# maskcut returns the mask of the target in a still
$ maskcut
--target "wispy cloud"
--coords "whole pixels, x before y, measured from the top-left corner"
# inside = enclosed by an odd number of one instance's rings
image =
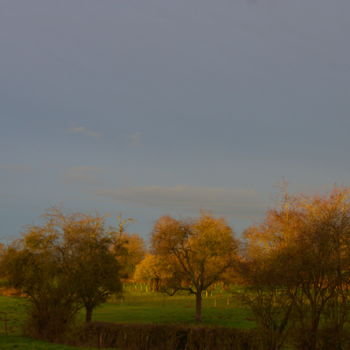
[[[99,133],[95,131],[89,129],[83,126],[76,126],[68,129],[68,132],[74,134],[81,134],[97,139],[101,138],[102,135]]]
[[[146,186],[144,187],[138,187],[120,188],[95,191],[96,195],[107,197],[119,201],[129,202],[142,207],[154,207],[161,208],[163,211],[172,210],[196,212],[200,209],[212,210],[214,213],[238,218],[253,219],[262,215],[266,209],[266,204],[259,194],[253,190],[212,187],[203,187],[181,186],[168,187],[156,186]]]
[[[32,170],[32,168],[30,165],[16,164],[0,164],[0,170],[3,170],[13,172],[26,172]]]
[[[101,168],[89,166],[76,166],[78,167],[73,167],[69,169],[68,170],[64,175],[64,180],[67,182],[79,182],[86,183],[94,185],[99,184],[101,183],[97,176],[96,175],[105,171]]]

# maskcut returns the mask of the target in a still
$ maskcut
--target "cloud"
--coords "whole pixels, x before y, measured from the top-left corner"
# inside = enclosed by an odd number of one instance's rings
[[[132,146],[140,146],[141,144],[141,133],[139,132],[135,132],[129,135],[129,141]]]
[[[267,204],[259,194],[253,190],[245,189],[238,189],[214,187],[203,187],[181,186],[168,187],[156,186],[147,186],[143,187],[133,187],[94,191],[96,195],[113,199],[118,201],[131,203],[138,206],[145,207],[154,207],[161,208],[163,211],[172,210],[196,212],[200,209],[210,210],[215,214],[223,215],[238,218],[251,219],[259,217],[264,214]]]
[[[102,135],[99,133],[91,130],[83,126],[75,126],[77,127],[72,127],[69,129],[68,130],[69,133],[76,134],[81,134],[97,139],[101,138]]]
[[[17,164],[0,164],[0,170],[3,170],[13,172],[26,172],[31,170],[32,169],[31,166],[27,165]]]
[[[78,167],[73,167],[68,170],[64,175],[64,180],[67,182],[82,182],[95,185],[100,183],[100,182],[96,176],[97,173],[101,173],[105,171],[102,168],[85,166],[76,166]]]

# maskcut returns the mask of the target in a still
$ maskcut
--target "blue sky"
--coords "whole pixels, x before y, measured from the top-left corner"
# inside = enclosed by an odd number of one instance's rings
[[[119,213],[138,220],[129,229],[147,237],[155,220],[162,214],[194,216],[203,208],[226,217],[238,232],[260,218],[273,205],[278,183],[285,177],[292,191],[323,191],[334,184],[349,185],[350,75],[350,2],[346,0],[119,0],[1,0],[0,9],[0,240],[7,241],[19,235],[24,225],[35,223],[46,207],[60,204],[66,209],[110,213],[114,217]]]

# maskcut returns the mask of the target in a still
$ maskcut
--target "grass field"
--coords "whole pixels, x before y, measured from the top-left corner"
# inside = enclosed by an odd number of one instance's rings
[[[133,294],[126,294],[124,300],[117,301],[103,305],[97,309],[93,318],[94,320],[112,322],[127,322],[189,324],[194,323],[194,297],[186,295],[176,295],[172,297],[154,294],[131,293]],[[203,299],[203,324],[210,325],[216,325],[241,328],[250,328],[255,326],[251,319],[251,315],[247,309],[235,303],[229,295],[208,297]]]
[[[194,323],[194,297],[186,295],[176,295],[172,297],[164,295],[137,290],[132,287],[125,288],[123,299],[116,298],[96,309],[93,316],[93,320],[100,321],[124,323],[156,323],[189,324]],[[27,303],[24,299],[10,297],[0,296],[0,349],[42,350],[46,349],[51,350],[68,350],[76,348],[36,341],[29,338],[21,337],[22,331],[22,326],[25,320]],[[208,325],[215,325],[242,328],[250,328],[255,326],[251,315],[248,310],[244,308],[235,301],[231,294],[225,293],[214,293],[213,296],[203,297],[203,324]],[[82,321],[84,316],[81,312],[78,321]]]

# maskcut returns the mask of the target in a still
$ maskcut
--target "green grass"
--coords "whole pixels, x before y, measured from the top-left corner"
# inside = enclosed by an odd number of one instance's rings
[[[194,324],[194,296],[188,295],[176,295],[172,297],[160,294],[137,290],[133,287],[126,287],[122,299],[115,299],[99,307],[94,311],[93,320],[100,321],[122,323],[156,323],[179,324]],[[24,337],[21,337],[23,324],[25,322],[27,302],[25,299],[10,297],[0,296],[0,349],[41,350],[69,350],[77,348],[43,342]],[[214,325],[241,328],[251,328],[255,326],[251,314],[248,310],[237,303],[231,294],[215,292],[212,296],[203,296],[203,324],[208,325]],[[81,321],[85,318],[82,311],[77,319]]]
[[[26,337],[21,336],[22,330],[26,315],[26,309],[28,305],[25,299],[0,296],[0,350],[8,350],[12,349],[23,350],[74,350],[78,349],[83,350],[83,348],[72,347],[40,341]]]
[[[151,293],[138,295],[134,293],[130,294],[126,293],[123,300],[107,303],[96,309],[93,319],[97,321],[103,321],[120,323],[157,323],[190,324],[194,323],[194,296],[182,295],[169,297]],[[247,309],[240,306],[235,303],[230,299],[230,305],[227,305],[227,296],[222,296],[203,298],[203,324],[208,325],[214,325],[241,328],[251,328],[255,325],[251,320],[251,313]]]
[[[0,334],[9,333],[7,334],[18,335],[22,334],[22,330],[24,321],[26,316],[26,309],[28,304],[25,299],[19,298],[0,296]]]

